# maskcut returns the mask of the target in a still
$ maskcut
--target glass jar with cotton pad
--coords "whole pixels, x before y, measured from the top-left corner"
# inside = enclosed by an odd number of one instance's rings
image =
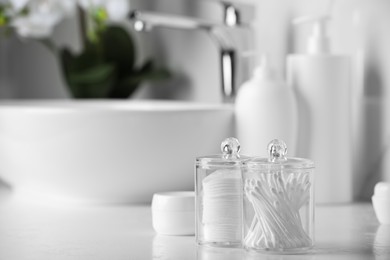
[[[243,208],[244,222],[244,232],[243,245],[247,250],[283,254],[303,252],[313,247],[314,242],[314,163],[309,160],[301,158],[287,158],[287,145],[281,140],[275,139],[270,142],[268,146],[269,158],[253,158],[245,162],[243,172],[244,200]]]
[[[240,145],[236,138],[226,138],[221,145],[222,154],[196,158],[195,186],[196,198],[196,240],[198,244],[225,247],[241,247],[243,234],[242,226],[243,198],[242,171],[243,161],[250,158],[239,155]]]

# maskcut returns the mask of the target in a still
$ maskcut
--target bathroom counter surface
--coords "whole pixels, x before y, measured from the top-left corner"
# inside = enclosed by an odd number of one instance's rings
[[[135,260],[162,259],[178,260],[205,259],[220,260],[249,259],[345,259],[390,259],[390,226],[380,225],[375,217],[371,204],[349,204],[316,206],[316,247],[309,253],[305,255],[264,255],[249,253],[239,249],[221,249],[196,247],[194,236],[162,236],[156,235],[152,227],[150,206],[106,206],[82,207],[48,206],[28,204],[4,198],[0,203],[0,259],[9,260],[25,260],[80,259],[84,260],[95,259]]]

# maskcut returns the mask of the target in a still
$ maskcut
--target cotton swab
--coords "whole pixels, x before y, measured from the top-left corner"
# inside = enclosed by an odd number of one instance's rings
[[[250,227],[244,240],[244,245],[249,248],[270,249],[291,249],[311,246],[312,241],[304,229],[300,217],[299,211],[303,205],[307,204],[310,196],[310,183],[308,173],[288,174],[284,179],[281,172],[275,172],[271,174],[263,174],[257,178],[248,179],[245,181],[244,190],[247,198],[251,204],[255,213]]]

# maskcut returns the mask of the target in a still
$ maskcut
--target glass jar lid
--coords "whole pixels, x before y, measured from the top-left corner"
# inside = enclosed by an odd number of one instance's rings
[[[242,156],[239,154],[240,150],[240,144],[237,139],[233,137],[229,137],[224,140],[221,144],[221,150],[222,154],[198,157],[196,159],[196,166],[221,166],[225,167],[234,166],[238,166],[242,164],[242,162],[250,158],[246,156]]]
[[[311,160],[302,158],[292,158],[286,157],[287,153],[287,146],[284,141],[277,139],[273,139],[268,145],[268,149],[269,157],[265,158],[255,157],[251,159],[244,162],[244,163],[248,168],[265,169],[269,170],[284,169],[310,169],[314,168],[314,164]]]

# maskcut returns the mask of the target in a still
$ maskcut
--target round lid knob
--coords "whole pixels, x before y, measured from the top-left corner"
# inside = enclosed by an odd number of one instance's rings
[[[226,138],[221,144],[221,150],[225,159],[239,158],[240,145],[239,141],[236,138],[232,137],[228,137],[230,138]]]
[[[285,142],[281,140],[277,139],[273,139],[268,145],[269,161],[272,162],[276,162],[282,160],[284,161],[288,159],[286,157],[287,153],[287,146]]]
[[[223,140],[220,147],[222,152],[222,154],[211,155],[198,157],[196,159],[196,165],[202,167],[213,167],[221,168],[241,166],[243,162],[249,159],[249,157],[243,155],[242,157],[239,153],[240,151],[240,143],[235,137],[230,137]]]

